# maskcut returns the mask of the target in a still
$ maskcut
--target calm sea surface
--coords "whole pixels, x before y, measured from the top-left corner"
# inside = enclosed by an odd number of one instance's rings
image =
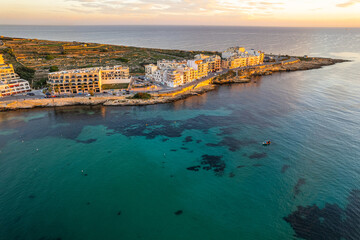
[[[353,60],[316,70],[274,74],[270,76],[254,78],[251,83],[220,86],[214,91],[171,104],[137,107],[75,107],[40,109],[0,113],[0,239],[82,239],[307,239],[360,239],[360,29],[251,28],[245,27],[172,27],[138,26],[76,27],[0,26],[0,35],[57,40],[73,40],[150,47],[203,50],[221,50],[234,45],[263,49],[268,52],[323,56]],[[269,138],[274,143],[264,148],[260,143]]]

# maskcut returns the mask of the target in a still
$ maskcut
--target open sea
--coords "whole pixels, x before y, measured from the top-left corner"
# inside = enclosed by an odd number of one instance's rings
[[[149,106],[123,107],[84,106],[38,109],[0,113],[0,239],[58,240],[133,239],[178,240],[219,239],[327,239],[360,239],[360,29],[302,28],[125,26],[0,26],[0,35],[55,40],[82,41],[148,47],[195,50],[223,50],[230,46],[238,45],[265,50],[266,52],[329,57],[353,60],[315,70],[283,73],[253,78],[251,83],[219,86],[216,90],[173,103]],[[269,139],[273,142],[270,146],[262,146],[262,142]]]

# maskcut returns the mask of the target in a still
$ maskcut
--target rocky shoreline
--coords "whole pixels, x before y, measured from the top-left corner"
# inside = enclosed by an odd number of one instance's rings
[[[173,93],[172,96],[163,96],[160,94],[154,94],[152,98],[148,100],[136,99],[129,99],[122,96],[96,97],[74,97],[64,98],[42,99],[21,99],[4,101],[0,101],[0,111],[5,111],[36,108],[45,107],[60,107],[65,106],[88,105],[120,106],[134,106],[160,104],[173,102],[184,99],[188,97],[198,95],[215,89],[217,85],[233,83],[246,83],[250,82],[252,76],[260,76],[272,74],[274,72],[282,72],[306,70],[317,69],[326,66],[333,65],[337,63],[347,62],[347,60],[324,58],[312,58],[305,61],[301,60],[296,61],[290,64],[277,64],[266,66],[252,68],[240,71],[238,71],[238,75],[220,79],[218,78],[214,78],[211,84],[198,87],[194,86],[194,88],[188,91],[176,93]]]

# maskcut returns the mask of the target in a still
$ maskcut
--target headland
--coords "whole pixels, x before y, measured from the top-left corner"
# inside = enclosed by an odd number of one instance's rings
[[[218,54],[214,52],[209,52],[151,49],[88,43],[66,42],[60,42],[32,39],[20,39],[1,37],[2,45],[0,49],[5,59],[14,65],[15,72],[31,81],[33,87],[44,87],[47,80],[43,78],[50,72],[55,65],[57,70],[65,70],[74,68],[95,67],[105,64],[110,65],[121,63],[132,71],[131,75],[137,76],[145,73],[144,66],[163,59],[174,61],[181,61],[185,59],[192,58],[199,54]],[[115,93],[94,95],[64,96],[57,98],[50,98],[22,96],[12,96],[12,99],[0,99],[0,111],[35,108],[40,107],[58,107],[63,106],[88,105],[126,106],[160,104],[172,102],[213,90],[217,85],[233,83],[248,83],[253,76],[261,76],[268,75],[278,72],[284,72],[316,69],[343,62],[347,60],[329,58],[285,56],[274,60],[269,56],[272,60],[264,63],[230,68],[222,68],[212,72],[207,75],[184,84],[170,88],[160,89],[144,88],[137,88],[131,83],[127,90],[128,94],[119,95]],[[134,94],[139,92],[146,92],[152,97],[144,99],[134,98]],[[29,77],[24,69],[32,69],[33,74]],[[38,50],[31,53],[30,48]]]

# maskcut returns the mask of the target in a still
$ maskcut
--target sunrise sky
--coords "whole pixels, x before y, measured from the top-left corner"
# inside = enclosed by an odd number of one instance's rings
[[[307,27],[360,27],[360,0],[207,0],[89,0],[12,0],[0,0],[0,24],[10,24],[59,25],[174,25],[218,25],[241,26],[284,26]]]

